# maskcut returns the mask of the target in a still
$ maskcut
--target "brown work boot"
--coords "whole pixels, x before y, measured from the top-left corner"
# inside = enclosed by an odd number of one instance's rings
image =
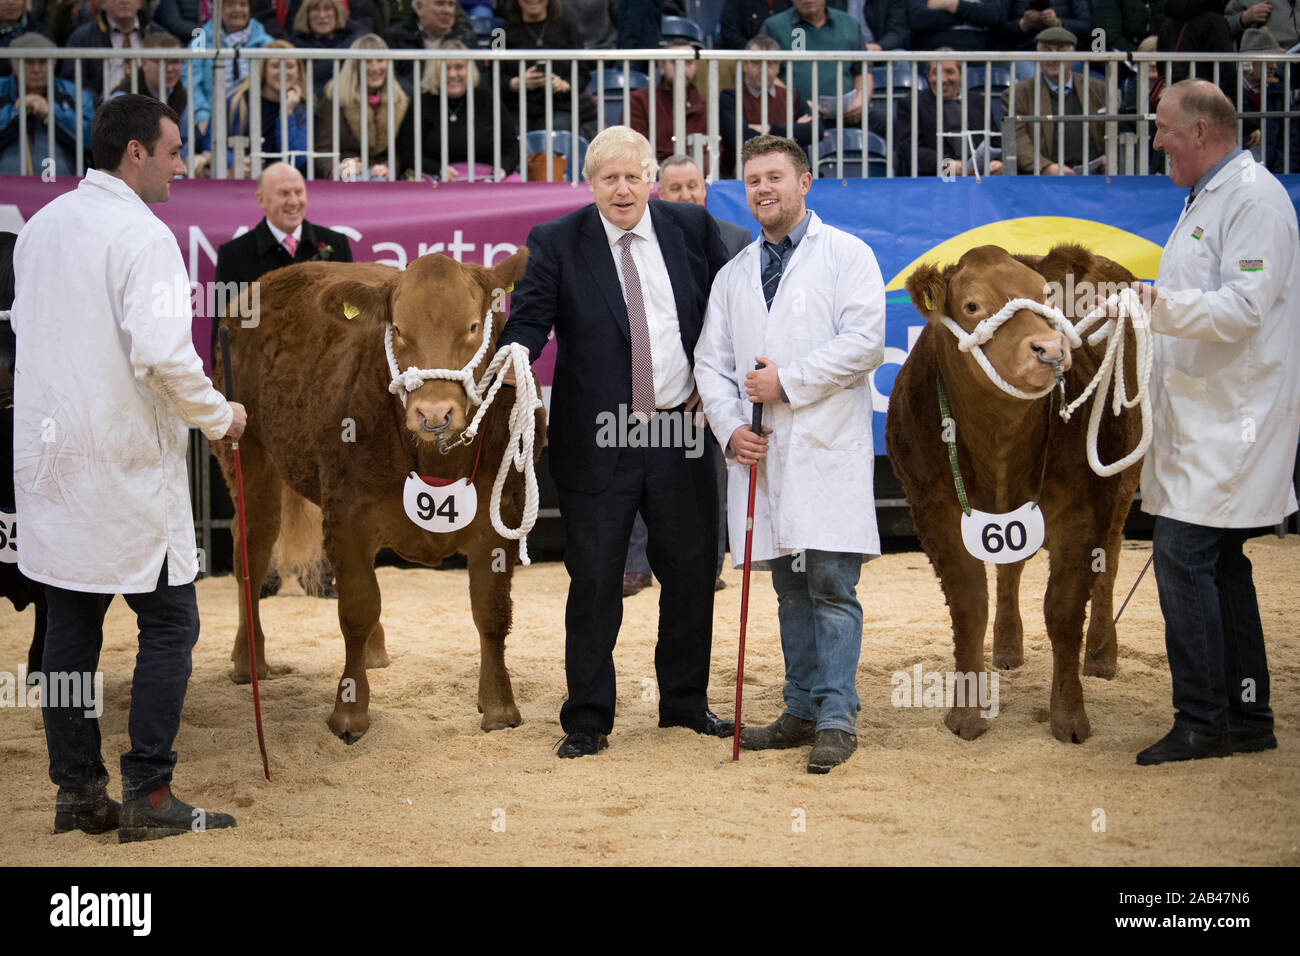
[[[623,597],[629,597],[636,594],[650,586],[652,578],[649,573],[633,572],[626,572],[623,577]]]
[[[857,743],[856,736],[840,730],[828,729],[816,732],[814,745],[810,754],[807,769],[808,773],[821,774],[828,773],[831,769],[844,763],[856,751]]]
[[[105,789],[83,791],[61,786],[56,797],[56,812],[54,824],[54,833],[61,833],[79,830],[89,834],[100,834],[119,828],[121,805],[109,797]]]
[[[749,750],[788,749],[813,743],[815,731],[815,721],[800,719],[787,712],[781,714],[773,723],[764,727],[741,727],[739,742],[741,747]]]

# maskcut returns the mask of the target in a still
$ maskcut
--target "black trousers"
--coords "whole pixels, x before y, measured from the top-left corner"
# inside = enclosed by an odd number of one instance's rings
[[[613,479],[600,494],[583,494],[559,486],[559,501],[566,534],[565,564],[571,579],[566,608],[566,670],[568,697],[561,710],[561,724],[567,734],[578,727],[594,727],[607,734],[613,727],[616,693],[613,652],[622,620],[622,582],[630,533],[638,509],[648,529],[647,553],[652,571],[661,583],[658,635],[655,656],[661,718],[695,715],[705,709],[710,658],[717,537],[717,499],[712,458],[701,442],[693,459],[684,448],[622,448]]]
[[[171,747],[177,734],[191,667],[191,652],[200,630],[194,585],[168,586],[166,559],[155,591],[123,596],[138,618],[139,646],[132,683],[128,729],[132,748],[121,757],[122,799],[131,800],[170,783],[177,757]],[[95,674],[103,641],[103,619],[115,595],[73,591],[47,585],[48,617],[43,670],[49,680],[53,674],[78,675]],[[55,784],[84,792],[104,788],[109,778],[102,758],[99,719],[84,706],[50,706],[43,700],[42,713],[50,761],[50,778]]]

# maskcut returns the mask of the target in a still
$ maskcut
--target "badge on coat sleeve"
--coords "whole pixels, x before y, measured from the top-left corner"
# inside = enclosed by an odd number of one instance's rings
[[[18,532],[16,514],[0,511],[0,563],[17,564],[17,536]]]
[[[1002,564],[1014,563],[1030,557],[1041,548],[1046,534],[1042,510],[1036,502],[1030,502],[1013,511],[1006,513],[988,513],[973,509],[970,515],[963,514],[961,521],[962,538],[967,551],[978,560]]]
[[[406,514],[417,525],[434,533],[447,533],[457,531],[469,525],[477,513],[477,493],[467,477],[444,484],[431,484],[412,471],[406,480],[403,495],[403,501]]]

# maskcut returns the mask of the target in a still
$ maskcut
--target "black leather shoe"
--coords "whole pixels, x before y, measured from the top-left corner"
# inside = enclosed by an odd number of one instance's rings
[[[815,721],[801,719],[784,712],[776,721],[764,727],[742,727],[740,738],[740,747],[750,750],[787,749],[812,744],[815,736]]]
[[[1277,742],[1274,733],[1270,730],[1262,728],[1250,730],[1229,731],[1232,753],[1253,753],[1277,748]]]
[[[734,733],[734,721],[722,719],[706,708],[702,713],[690,716],[661,716],[658,724],[659,728],[676,727],[686,727],[700,734],[722,738],[732,737]]]
[[[62,833],[77,830],[90,834],[100,834],[119,828],[121,805],[110,798],[105,790],[91,791],[79,791],[60,786],[56,799],[56,811],[54,825],[54,833]]]
[[[816,732],[815,741],[808,760],[807,771],[814,774],[824,774],[847,761],[857,748],[856,736],[840,730],[829,729]]]
[[[1229,734],[1204,734],[1176,725],[1164,738],[1139,753],[1135,762],[1140,765],[1156,765],[1168,762],[1227,756],[1232,752]]]
[[[623,577],[623,586],[622,593],[623,597],[630,597],[649,587],[652,581],[652,577],[649,573],[633,572],[626,572]]]
[[[176,798],[168,785],[151,793],[125,802],[122,807],[121,824],[119,830],[119,842],[123,843],[159,839],[185,833],[235,827],[237,823],[232,815],[198,809]]]
[[[608,738],[596,728],[586,727],[579,727],[564,737],[557,746],[556,752],[559,758],[574,758],[590,755],[594,755],[608,746]]]

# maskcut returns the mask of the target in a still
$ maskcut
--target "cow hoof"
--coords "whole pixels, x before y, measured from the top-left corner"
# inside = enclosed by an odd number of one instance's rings
[[[366,669],[386,668],[390,665],[390,660],[389,656],[385,650],[371,650],[368,645],[365,652],[365,665]]]
[[[351,714],[334,711],[327,722],[333,733],[347,744],[351,745],[361,739],[368,729],[369,724],[367,715],[362,714]]]
[[[1096,658],[1085,652],[1082,671],[1084,676],[1097,677],[1108,680],[1114,678],[1116,674],[1116,665],[1114,661],[1101,658]]]
[[[251,675],[249,670],[245,666],[244,668],[236,667],[231,675],[232,682],[237,685],[246,685],[251,683]],[[269,676],[269,667],[265,664],[258,668],[258,677],[259,681],[267,680]]]
[[[1000,651],[995,648],[993,652],[992,659],[994,666],[1000,669],[1015,669],[1022,665],[1024,660],[1023,651]]]
[[[944,722],[949,729],[964,740],[974,740],[988,730],[989,721],[979,715],[978,710],[965,708],[954,708],[945,715]]]
[[[1053,718],[1052,723],[1052,732],[1054,737],[1061,742],[1079,744],[1083,743],[1091,734],[1090,724],[1086,714],[1081,712],[1074,716],[1067,715],[1060,720]]]
[[[489,732],[518,726],[523,722],[517,707],[511,707],[484,714],[480,724],[482,730]]]

